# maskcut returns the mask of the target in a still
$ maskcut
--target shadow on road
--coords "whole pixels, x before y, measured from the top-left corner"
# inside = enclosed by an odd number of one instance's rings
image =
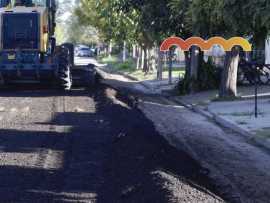
[[[41,84],[37,83],[39,84],[16,84],[6,85],[0,88],[0,97],[30,97],[28,98],[35,97],[47,97],[68,96],[76,96],[80,97],[81,96],[86,96],[90,94],[85,90],[85,88],[81,86],[75,86],[72,90],[66,91],[60,89],[52,85],[45,84]]]
[[[20,131],[3,129],[0,130],[0,153],[15,153],[24,154],[36,152],[41,150],[64,151],[63,168],[53,169],[35,168],[30,166],[6,165],[0,165],[0,202],[7,202],[45,202],[90,201],[95,199],[99,202],[169,202],[171,195],[170,191],[163,185],[167,181],[159,173],[165,173],[178,178],[195,189],[207,188],[211,191],[216,192],[208,178],[200,173],[202,168],[184,152],[178,151],[168,145],[166,141],[156,132],[153,125],[137,108],[133,107],[133,101],[114,90],[102,85],[98,89],[89,92],[82,90],[65,93],[60,96],[71,97],[90,97],[94,99],[96,107],[94,113],[84,112],[71,112],[57,113],[53,119],[47,123],[36,123],[38,124],[56,126],[70,126],[71,130],[65,133]],[[40,96],[56,96],[54,91],[46,93],[37,92],[29,93],[20,92],[14,93],[10,92],[0,93],[1,96],[25,97]],[[121,104],[115,102],[114,98],[121,100]],[[123,104],[131,104],[128,106]]]

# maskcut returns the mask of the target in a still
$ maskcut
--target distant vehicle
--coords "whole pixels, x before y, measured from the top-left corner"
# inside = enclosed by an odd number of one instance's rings
[[[75,56],[80,57],[93,57],[94,55],[94,53],[89,47],[85,46],[81,46],[83,45],[76,47],[75,50]]]

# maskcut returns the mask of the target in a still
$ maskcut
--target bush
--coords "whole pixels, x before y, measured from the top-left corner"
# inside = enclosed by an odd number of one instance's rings
[[[220,69],[213,65],[212,59],[210,57],[207,63],[203,61],[205,60],[201,60],[201,64],[199,68],[198,78],[196,81],[194,78],[190,78],[186,77],[178,83],[177,88],[181,95],[189,94],[192,91],[201,91],[213,89],[215,89],[219,87],[220,79]],[[191,84],[193,85],[191,88]]]
[[[121,63],[118,65],[118,69],[121,70],[125,70],[129,71],[130,70],[134,70],[135,69],[133,61],[129,60],[128,61]]]
[[[212,59],[210,57],[206,63],[203,61],[199,71],[198,80],[199,91],[207,90],[211,89],[215,89],[219,87],[220,81],[220,69],[213,65]]]

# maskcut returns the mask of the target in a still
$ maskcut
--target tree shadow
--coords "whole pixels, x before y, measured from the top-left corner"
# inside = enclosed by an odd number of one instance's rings
[[[53,85],[47,84],[42,84],[36,83],[38,84],[14,84],[6,85],[0,88],[0,97],[47,97],[68,96],[82,96],[89,95],[85,88],[81,86],[75,86],[72,90],[66,91],[60,89]]]
[[[69,126],[70,130],[62,133],[52,132],[41,132],[0,129],[0,153],[13,153],[16,160],[16,153],[24,155],[43,150],[60,151],[64,152],[62,167],[55,169],[29,166],[25,163],[20,165],[2,164],[0,159],[0,201],[5,202],[53,202],[83,201],[90,202],[95,199],[100,202],[168,202],[171,193],[163,186],[165,181],[156,172],[163,171],[174,176],[196,184],[203,188],[207,188],[211,191],[216,192],[208,178],[200,173],[201,167],[185,153],[170,147],[166,141],[156,132],[153,124],[134,105],[134,101],[124,95],[120,94],[115,90],[102,84],[98,89],[91,91],[70,92],[67,97],[90,96],[94,100],[96,105],[95,112],[70,112],[56,113],[54,118],[46,123],[35,123],[39,125]],[[114,98],[119,99],[122,103],[115,102]],[[25,97],[30,95],[22,93]]]

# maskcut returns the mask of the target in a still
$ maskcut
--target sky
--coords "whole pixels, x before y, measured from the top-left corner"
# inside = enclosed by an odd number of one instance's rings
[[[60,16],[61,21],[66,21],[71,15],[71,9],[74,5],[75,7],[75,3],[76,1],[78,2],[79,0],[71,0],[71,5],[69,5],[70,8],[65,8],[65,12]],[[61,7],[64,3],[66,0],[58,0],[58,6],[61,10],[62,7]]]

